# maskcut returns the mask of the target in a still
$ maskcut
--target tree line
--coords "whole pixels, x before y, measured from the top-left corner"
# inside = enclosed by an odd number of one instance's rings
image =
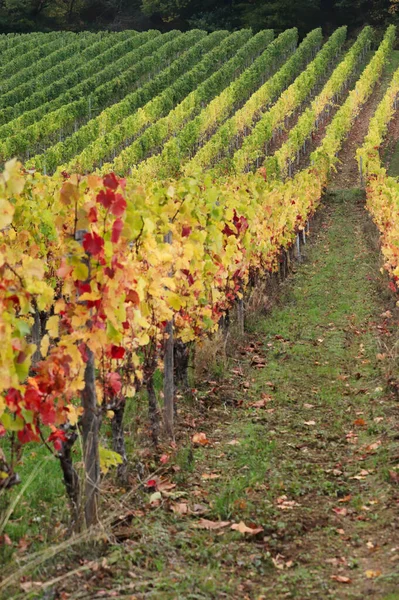
[[[164,31],[175,29],[185,30],[195,28],[199,28],[211,31],[222,28],[231,30],[250,26],[255,31],[266,28],[273,28],[278,32],[296,25],[302,35],[315,27],[320,26],[327,32],[343,24],[347,24],[351,29],[355,29],[367,23],[376,27],[383,27],[399,19],[399,0],[0,0],[0,29],[2,33],[17,32],[21,33],[40,30],[68,29],[73,31],[109,29],[119,31],[127,28],[141,30],[155,28]]]

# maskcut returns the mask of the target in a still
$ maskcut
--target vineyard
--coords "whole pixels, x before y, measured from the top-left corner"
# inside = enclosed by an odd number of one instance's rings
[[[327,37],[317,28],[300,41],[295,27],[277,35],[272,30],[135,32],[0,34],[0,155],[3,167],[0,185],[0,554],[5,566],[0,575],[0,597],[17,598],[298,598],[363,598],[398,599],[399,523],[391,508],[399,502],[397,341],[399,273],[399,173],[394,168],[399,130],[399,52],[395,50],[397,31],[393,25],[378,34],[368,25],[352,39],[344,25]]]

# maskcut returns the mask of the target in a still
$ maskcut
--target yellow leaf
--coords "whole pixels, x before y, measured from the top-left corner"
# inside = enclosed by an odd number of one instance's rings
[[[57,338],[59,334],[59,316],[55,315],[49,318],[46,325],[46,328],[52,338]]]
[[[378,577],[383,573],[379,570],[366,570],[365,573],[366,577],[370,579],[373,579]]]
[[[44,276],[44,266],[43,262],[39,259],[34,259],[26,255],[23,259],[23,272],[26,277],[42,280]]]
[[[68,419],[71,425],[73,426],[77,424],[79,418],[83,413],[83,408],[81,407],[76,407],[73,405],[68,405],[67,407],[68,415]]]
[[[14,212],[14,208],[12,204],[8,200],[0,198],[0,230],[4,229],[11,224],[13,217]]]
[[[45,335],[44,335],[41,341],[40,348],[41,355],[43,358],[47,356],[49,346],[50,342],[49,335],[47,334]]]
[[[170,307],[174,309],[175,311],[179,311],[180,309],[184,304],[183,299],[177,294],[173,292],[169,292],[166,296],[167,301]]]
[[[20,194],[23,190],[25,185],[25,181],[20,169],[21,165],[15,158],[10,160],[5,163],[5,169],[3,175],[4,179],[6,182],[7,188],[11,194]]]
[[[150,339],[149,335],[145,332],[138,337],[138,342],[140,346],[144,346],[149,344],[150,340]]]
[[[87,265],[82,262],[81,262],[77,265],[76,265],[73,271],[73,276],[75,280],[84,281],[88,279],[89,274]]]

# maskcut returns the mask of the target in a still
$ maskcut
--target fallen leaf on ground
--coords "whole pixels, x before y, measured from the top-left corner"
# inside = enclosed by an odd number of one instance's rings
[[[340,583],[347,584],[351,583],[351,579],[349,577],[338,575],[333,575],[332,574],[331,579],[336,581]]]
[[[366,569],[365,574],[368,579],[373,579],[378,577],[383,573],[379,570],[367,570]]]
[[[305,425],[312,426],[316,425],[316,422],[312,420],[308,421],[305,421],[303,422]]]
[[[357,418],[353,423],[353,425],[357,426],[362,427],[366,426],[366,423],[364,419],[362,418]]]
[[[229,445],[240,445],[240,441],[238,440],[234,439],[230,441],[226,444]]]
[[[176,503],[171,505],[171,510],[176,514],[178,514],[183,515],[188,514],[189,510],[187,503]]]
[[[204,514],[209,511],[209,509],[206,505],[200,504],[194,504],[193,506],[192,513],[195,514],[199,515],[200,514]]]
[[[272,560],[273,564],[277,569],[282,570],[286,568],[290,568],[293,566],[294,562],[291,560],[285,561],[285,559],[283,555],[278,554],[276,557],[272,557],[271,561]]]
[[[379,440],[375,442],[366,446],[364,449],[364,451],[368,453],[372,453],[376,452],[379,447],[380,447],[382,442]]]
[[[152,507],[153,506],[159,506],[161,502],[162,498],[162,496],[160,492],[158,491],[151,494],[149,501]]]
[[[292,510],[295,506],[299,506],[299,505],[296,501],[292,501],[288,500],[287,495],[282,495],[284,496],[277,498],[278,509],[279,508],[283,510]]]
[[[212,521],[205,519],[201,519],[193,526],[196,528],[210,530],[218,530],[226,527],[230,525],[230,521]]]
[[[390,481],[395,483],[399,483],[399,473],[398,471],[390,470],[389,473],[389,477]]]
[[[346,508],[341,508],[335,507],[331,509],[334,512],[338,515],[342,516],[346,516],[348,511],[347,510]]]
[[[352,497],[350,494],[346,496],[341,499],[338,500],[339,503],[345,503],[350,501]]]
[[[357,480],[361,480],[365,479],[368,475],[370,475],[372,471],[370,470],[368,470],[362,469],[359,474],[356,475],[350,478],[351,479]]]
[[[209,444],[210,443],[205,433],[201,432],[202,433],[197,433],[192,436],[192,443],[196,445],[204,446]]]
[[[331,558],[325,559],[325,562],[329,564],[331,564],[335,566],[343,565],[347,565],[347,561],[345,557],[335,557]]]
[[[256,527],[250,527],[246,526],[244,522],[242,520],[240,523],[231,525],[231,529],[237,531],[238,531],[243,534],[248,533],[252,535],[254,535],[263,531],[263,527],[260,526]]]
[[[165,479],[166,480],[159,480],[156,485],[156,487],[159,492],[168,491],[174,489],[176,486],[176,484],[171,482],[170,481]]]
[[[303,407],[307,409],[311,409],[315,407],[314,406],[313,404],[305,403],[304,403]]]
[[[257,401],[250,403],[249,406],[255,408],[264,408],[268,402],[269,402],[273,399],[269,396],[267,398],[263,398]]]
[[[220,478],[220,475],[215,473],[203,473],[201,476],[202,479],[207,480],[212,480]]]

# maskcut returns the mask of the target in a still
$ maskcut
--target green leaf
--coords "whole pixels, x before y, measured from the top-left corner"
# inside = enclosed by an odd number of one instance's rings
[[[100,446],[99,449],[100,464],[101,472],[106,475],[111,467],[115,467],[123,463],[122,456],[118,453],[106,448]]]

